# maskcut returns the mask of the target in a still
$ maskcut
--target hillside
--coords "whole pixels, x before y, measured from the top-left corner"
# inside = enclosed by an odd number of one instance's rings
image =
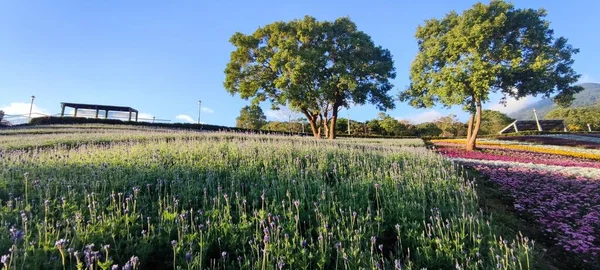
[[[533,110],[535,108],[537,112],[540,119],[544,119],[545,115],[556,107],[552,99],[543,99],[524,108],[518,111],[509,114],[509,116],[515,119],[519,120],[523,120],[534,119]],[[573,103],[570,107],[573,108],[583,107],[596,105],[600,104],[600,83],[585,83],[580,85],[585,88],[583,91],[575,95],[575,99]]]

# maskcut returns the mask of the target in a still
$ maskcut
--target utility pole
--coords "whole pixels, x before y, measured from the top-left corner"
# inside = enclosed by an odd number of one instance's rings
[[[29,116],[29,121],[31,121],[31,117],[33,104],[35,97],[33,94],[31,97],[31,102]]]
[[[202,101],[200,100],[198,101],[199,105],[199,109],[198,118],[198,123],[196,124],[200,124],[201,111],[201,107]]]

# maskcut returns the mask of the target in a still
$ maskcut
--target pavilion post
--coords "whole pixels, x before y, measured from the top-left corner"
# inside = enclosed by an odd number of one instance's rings
[[[99,113],[99,109],[96,109],[95,119],[96,118],[97,120]]]
[[[135,116],[135,122],[138,122],[138,116],[139,112],[136,111]]]
[[[76,106],[74,112],[74,117],[77,117],[77,113],[78,109]]]
[[[109,110],[107,110],[109,109],[105,110],[105,119],[108,119],[108,114]]]
[[[132,116],[132,112],[133,111],[129,110],[129,120],[127,121],[131,121]]]
[[[61,104],[61,117],[63,117],[64,116],[65,106],[64,104]]]

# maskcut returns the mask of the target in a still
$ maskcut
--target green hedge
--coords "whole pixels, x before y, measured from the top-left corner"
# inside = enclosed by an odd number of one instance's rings
[[[69,117],[58,117],[50,116],[48,117],[39,117],[31,119],[28,125],[41,125],[64,124],[116,124],[123,125],[142,126],[185,129],[192,130],[215,131],[223,131],[249,133],[288,134],[290,133],[283,132],[247,129],[241,128],[205,124],[183,123],[157,123],[145,122],[125,121],[112,119]]]
[[[193,130],[214,131],[222,131],[246,133],[273,134],[289,135],[289,132],[281,131],[257,130],[206,124],[182,123],[159,123],[143,122],[125,121],[113,119],[92,118],[70,117],[61,117],[49,116],[47,117],[40,117],[32,118],[28,125],[41,125],[64,124],[112,124],[127,125],[144,126],[170,128],[176,128]],[[338,134],[337,137],[368,138],[379,139],[394,139],[417,138],[413,136],[396,136],[370,135],[355,135],[349,136],[346,134]],[[308,136],[312,136],[312,133],[292,133],[295,135]]]

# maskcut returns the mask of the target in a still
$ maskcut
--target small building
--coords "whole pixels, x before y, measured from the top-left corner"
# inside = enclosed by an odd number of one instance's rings
[[[527,131],[552,131],[561,130],[567,132],[568,130],[564,120],[516,120],[500,131],[499,134],[513,133],[517,133]]]
[[[104,118],[108,120],[109,111],[118,112],[129,112],[129,121],[132,121],[132,113],[135,113],[135,121],[138,122],[138,110],[130,107],[120,106],[107,105],[89,104],[75,103],[61,102],[61,117],[64,117],[65,110],[66,106],[74,109],[74,113],[73,117],[77,117],[78,109],[91,110],[95,110],[95,118],[99,118],[99,112],[102,111],[104,112]]]

